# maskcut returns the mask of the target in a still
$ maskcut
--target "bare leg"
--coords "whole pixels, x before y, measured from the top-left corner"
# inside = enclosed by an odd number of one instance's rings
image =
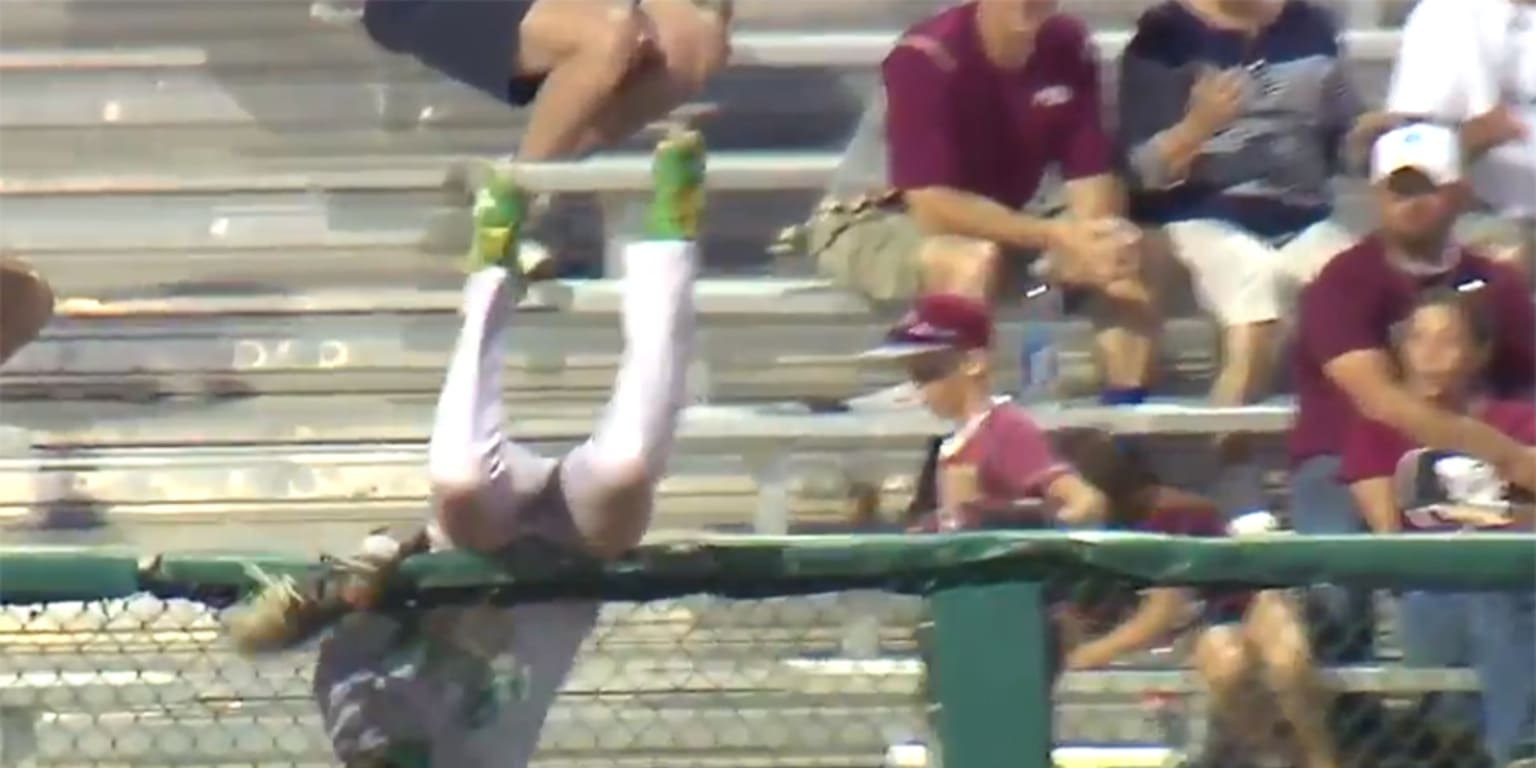
[[[918,253],[921,276],[921,287],[925,292],[952,293],[990,303],[995,296],[997,277],[1001,255],[998,246],[989,242],[965,237],[941,235],[924,238]]]
[[[1273,377],[1279,332],[1279,322],[1270,322],[1235,325],[1224,330],[1222,364],[1220,372],[1212,387],[1211,399],[1214,404],[1232,406],[1248,404],[1263,397],[1267,392]]]
[[[691,0],[644,0],[640,7],[650,28],[659,55],[632,69],[594,116],[583,132],[574,151],[579,155],[622,140],[681,105],[700,91],[708,79],[725,66],[729,56],[728,20],[715,11],[697,8]]]
[[[516,33],[520,35],[518,61],[513,63],[520,74],[548,74],[533,105],[518,154],[520,161],[536,162],[572,154],[583,130],[627,75],[646,47],[641,16],[604,0],[539,0],[529,11]]]
[[[533,162],[580,154],[620,139],[666,113],[697,91],[707,77],[724,65],[727,52],[725,21],[712,11],[696,9],[688,0],[646,0],[641,12],[616,7],[605,0],[539,0],[528,13],[518,32],[521,36],[516,71],[526,74],[549,73],[533,106],[518,158]]]
[[[1317,676],[1308,640],[1300,618],[1281,592],[1261,592],[1250,607],[1244,622],[1244,630],[1249,645],[1257,651],[1267,685],[1276,696],[1280,712],[1294,730],[1305,768],[1335,768],[1340,764],[1327,725],[1328,697]]]
[[[462,306],[463,322],[438,402],[428,451],[429,471],[435,497],[437,526],[453,545],[476,551],[495,551],[516,536],[517,508],[544,488],[556,463],[508,440],[503,433],[501,395],[506,328],[521,294],[520,281],[501,267],[486,267],[471,274],[466,280]]]
[[[1118,300],[1097,294],[1090,305],[1090,314],[1095,326],[1094,342],[1103,376],[1102,386],[1107,390],[1129,391],[1145,389],[1151,376],[1156,345],[1155,341],[1161,321],[1151,306]]]
[[[1211,720],[1216,730],[1217,742],[1232,748],[1252,749],[1260,745],[1250,740],[1252,736],[1264,734],[1271,730],[1272,723],[1266,718],[1255,691],[1249,685],[1254,660],[1242,634],[1236,626],[1224,625],[1209,628],[1200,634],[1193,649],[1193,663],[1208,691]]]
[[[577,531],[588,548],[601,557],[613,557],[633,547],[643,537],[651,516],[655,485],[666,468],[685,395],[686,367],[692,351],[694,320],[693,285],[697,247],[692,241],[651,240],[628,245],[625,252],[624,295],[621,321],[625,347],[613,394],[592,437],[572,451],[562,465],[562,484]]]

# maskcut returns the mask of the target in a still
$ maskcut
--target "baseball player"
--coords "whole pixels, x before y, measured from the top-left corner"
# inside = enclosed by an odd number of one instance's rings
[[[653,163],[654,189],[643,240],[626,248],[621,323],[625,347],[612,396],[590,438],[559,459],[542,456],[504,436],[501,401],[503,353],[524,281],[515,264],[526,198],[511,174],[498,175],[477,197],[475,238],[462,303],[462,326],[441,391],[428,452],[435,516],[424,533],[401,542],[378,534],[369,538],[346,579],[321,577],[308,584],[272,579],[263,595],[230,618],[230,633],[244,652],[283,651],[330,627],[320,646],[313,688],[334,750],[348,768],[521,768],[532,757],[545,716],[598,614],[597,602],[560,601],[503,607],[437,608],[410,620],[367,609],[392,566],[415,551],[454,548],[494,555],[532,537],[600,558],[613,558],[638,544],[651,518],[655,487],[667,464],[684,398],[685,372],[693,341],[696,234],[702,196],[704,148],[696,133],[676,131],[659,145]]]

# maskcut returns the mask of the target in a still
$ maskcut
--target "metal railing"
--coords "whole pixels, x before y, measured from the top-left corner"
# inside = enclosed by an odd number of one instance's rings
[[[929,764],[939,746],[950,768],[1044,767],[1053,749],[1058,765],[1160,765],[1200,751],[1224,732],[1203,716],[1208,679],[1189,666],[1181,645],[1062,675],[1049,699],[1055,617],[1070,609],[1119,616],[1148,587],[1182,585],[1207,592],[1329,582],[1380,588],[1457,590],[1530,589],[1536,582],[1536,539],[1530,536],[1276,537],[1241,540],[1200,540],[1131,534],[1026,533],[918,537],[714,538],[652,546],[606,568],[576,560],[521,558],[500,565],[461,554],[428,555],[408,561],[380,617],[501,610],[498,606],[553,600],[606,600],[549,717],[534,765],[857,766]],[[331,765],[330,750],[311,696],[312,651],[249,660],[235,654],[222,637],[218,611],[250,586],[250,563],[270,573],[303,573],[313,564],[278,557],[182,556],[147,558],[89,550],[0,549],[0,766]],[[1472,675],[1461,669],[1408,669],[1386,655],[1318,671],[1325,690],[1335,695],[1329,733],[1349,760],[1429,766],[1476,747],[1476,736],[1418,708],[1382,705],[1468,691]],[[1276,694],[1255,682],[1244,693],[1262,706]],[[540,621],[525,617],[517,626],[538,633]]]

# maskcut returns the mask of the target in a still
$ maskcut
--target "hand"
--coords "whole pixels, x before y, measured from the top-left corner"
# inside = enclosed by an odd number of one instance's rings
[[[1103,218],[1085,221],[1060,217],[1051,223],[1049,274],[1051,278],[1063,283],[1094,286],[1110,296],[1124,300],[1144,301],[1149,299],[1140,279],[1142,242],[1140,229],[1125,220],[1117,218]]]
[[[1523,140],[1531,129],[1510,105],[1501,103],[1486,113],[1468,120],[1462,124],[1461,132],[1465,142],[1476,151],[1483,151],[1508,143]]]
[[[1247,74],[1241,69],[1216,70],[1208,68],[1199,74],[1190,92],[1185,118],[1206,134],[1213,134],[1225,128],[1241,114],[1246,104]]]
[[[1370,149],[1378,138],[1407,121],[1404,116],[1380,111],[1370,111],[1362,114],[1357,118],[1344,140],[1345,156],[1347,163],[1353,166],[1363,166],[1369,162]]]

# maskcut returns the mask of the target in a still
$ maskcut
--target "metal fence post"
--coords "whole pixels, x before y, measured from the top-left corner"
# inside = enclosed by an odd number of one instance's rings
[[[945,768],[1050,768],[1053,735],[1051,699],[1052,681],[1043,587],[1035,581],[989,585],[954,587],[930,595],[933,630],[928,674],[931,694],[938,704],[936,722]]]

